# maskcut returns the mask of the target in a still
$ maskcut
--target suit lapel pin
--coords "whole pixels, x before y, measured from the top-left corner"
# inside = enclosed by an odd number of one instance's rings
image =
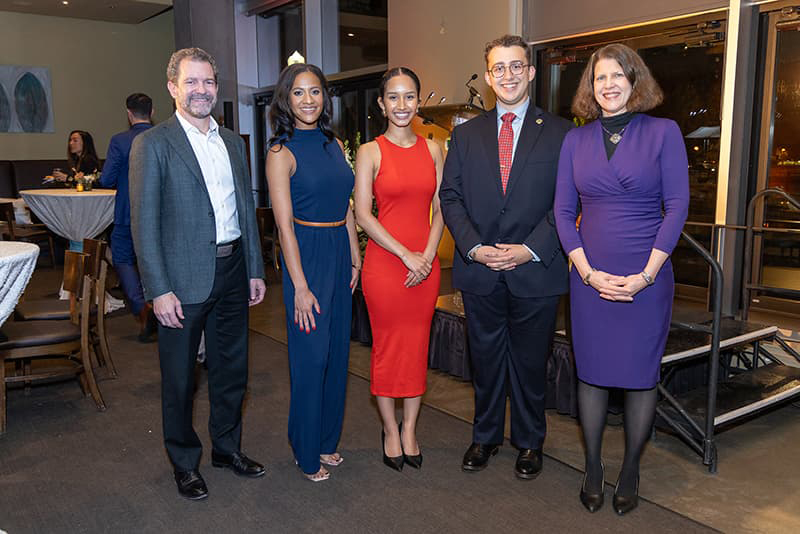
[[[541,125],[543,123],[543,119],[539,118],[535,120],[536,124]]]

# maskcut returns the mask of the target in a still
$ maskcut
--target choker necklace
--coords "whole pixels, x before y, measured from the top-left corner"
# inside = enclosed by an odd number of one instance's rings
[[[608,140],[616,146],[622,139],[622,135],[627,127],[627,125],[618,132],[614,133],[610,132],[606,127],[601,124],[602,129],[609,135]]]

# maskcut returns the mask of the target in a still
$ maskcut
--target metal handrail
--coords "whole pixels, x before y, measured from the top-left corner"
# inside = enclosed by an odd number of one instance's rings
[[[682,230],[681,235],[695,251],[699,253],[710,266],[712,271],[712,297],[711,301],[712,321],[711,352],[709,358],[708,394],[705,427],[705,433],[703,437],[703,464],[711,466],[712,472],[715,471],[716,461],[715,447],[713,442],[714,432],[714,424],[716,409],[716,400],[718,384],[721,325],[723,276],[722,268],[715,258],[697,241],[686,232]]]
[[[765,189],[755,194],[748,204],[746,221],[744,261],[742,281],[742,320],[747,320],[749,312],[750,302],[750,292],[755,289],[767,289],[771,291],[780,293],[780,288],[771,288],[761,287],[751,282],[752,270],[752,258],[753,252],[755,207],[758,202],[769,195],[777,195],[782,197],[790,203],[796,209],[800,210],[800,201],[799,201],[778,187]]]

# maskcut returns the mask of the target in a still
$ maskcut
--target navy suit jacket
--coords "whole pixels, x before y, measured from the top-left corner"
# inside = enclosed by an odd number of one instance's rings
[[[526,244],[542,261],[525,263],[503,273],[509,291],[516,297],[541,297],[565,294],[568,288],[567,265],[557,234],[552,210],[560,148],[565,135],[573,127],[571,122],[546,112],[530,104],[519,136],[505,195],[502,190],[499,160],[497,117],[495,108],[453,129],[443,173],[440,195],[443,217],[455,241],[456,249],[453,262],[453,284],[456,288],[479,295],[488,295],[494,289],[501,274],[469,259],[466,254],[477,244],[492,245],[497,243]]]
[[[138,135],[153,126],[147,123],[137,123],[127,131],[114,135],[111,139],[99,183],[102,188],[116,189],[114,224],[130,226],[129,177],[129,157],[133,140]]]

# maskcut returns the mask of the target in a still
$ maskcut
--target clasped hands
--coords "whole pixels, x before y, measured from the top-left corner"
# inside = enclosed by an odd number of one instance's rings
[[[627,302],[632,302],[634,296],[645,287],[647,283],[640,273],[633,274],[625,276],[615,275],[599,270],[592,271],[588,281],[590,286],[597,290],[601,298],[612,301]]]
[[[524,246],[520,244],[495,244],[494,246],[486,245],[480,246],[473,254],[473,261],[483,264],[495,271],[507,271],[515,269],[517,266],[532,260],[532,256],[529,250]]]
[[[418,285],[428,277],[431,273],[433,260],[429,260],[423,253],[409,251],[400,258],[409,270],[403,285],[408,288]]]

